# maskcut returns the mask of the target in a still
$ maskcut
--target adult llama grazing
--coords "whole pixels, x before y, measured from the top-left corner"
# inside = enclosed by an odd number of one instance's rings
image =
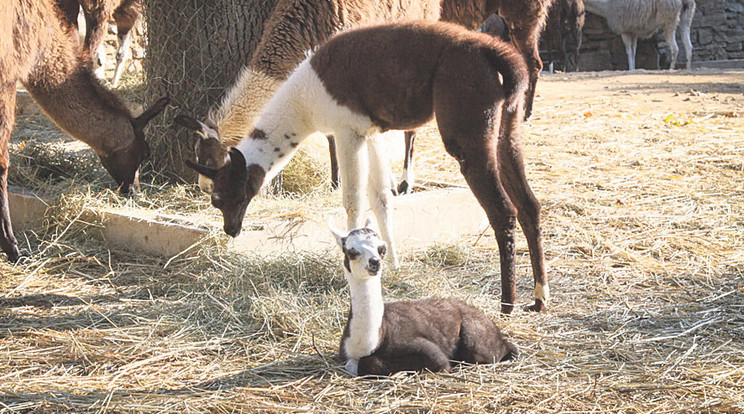
[[[302,63],[280,87],[255,122],[252,132],[227,154],[224,165],[218,168],[187,161],[187,165],[213,181],[212,204],[223,212],[225,232],[233,237],[239,234],[247,206],[265,182],[275,176],[287,163],[303,139],[315,132],[335,135],[338,149],[344,207],[347,213],[347,229],[361,227],[362,194],[366,193],[390,252],[391,263],[397,263],[392,241],[392,193],[387,175],[389,159],[376,138],[378,133],[391,129],[413,129],[431,120],[434,115],[446,150],[459,162],[462,174],[487,214],[499,245],[502,282],[502,311],[512,312],[515,296],[515,226],[518,218],[528,242],[535,282],[535,303],[527,309],[539,311],[545,308],[549,290],[544,265],[539,204],[529,188],[518,143],[518,132],[523,112],[524,93],[529,79],[524,60],[512,46],[486,34],[474,32],[455,24],[416,22],[353,29],[333,37]]]
[[[22,82],[36,102],[57,125],[74,137],[88,144],[96,153],[123,193],[135,192],[139,186],[139,165],[150,154],[143,130],[147,122],[163,109],[167,102],[166,98],[161,99],[137,118],[132,117],[128,109],[114,94],[102,87],[92,73],[88,63],[81,55],[77,35],[66,29],[61,21],[53,0],[16,0],[4,3],[0,10],[0,247],[11,261],[17,260],[20,255],[12,229],[9,212],[7,192],[7,179],[9,163],[8,145],[15,117],[16,82]]]
[[[316,47],[338,31],[359,25],[419,19],[430,21],[442,20],[458,23],[470,28],[476,28],[497,10],[512,25],[513,41],[529,63],[530,81],[527,105],[530,112],[538,75],[542,67],[538,51],[539,35],[548,13],[549,0],[421,0],[413,2],[406,0],[280,0],[266,23],[264,32],[251,60],[228,91],[219,107],[212,109],[204,122],[198,122],[188,117],[176,117],[175,122],[198,132],[195,150],[197,162],[213,167],[219,167],[224,161],[228,146],[233,146],[250,133],[255,119],[279,86],[305,57],[307,51]],[[415,135],[409,131],[406,135],[406,153],[403,176],[397,191],[403,193],[412,189],[413,173],[411,160]],[[338,185],[337,165],[333,140],[329,138],[333,184]],[[200,174],[199,185],[203,190],[210,191],[211,182]]]
[[[400,371],[450,371],[453,363],[488,364],[513,359],[518,355],[517,348],[503,337],[498,327],[481,311],[458,300],[447,298],[431,298],[419,300],[384,303],[381,289],[382,262],[387,250],[386,245],[373,230],[366,227],[353,230],[347,234],[331,229],[344,254],[344,274],[349,284],[351,304],[347,322],[340,343],[340,355],[345,362],[347,371],[353,375],[387,375]]]
[[[634,70],[637,43],[638,39],[645,39],[650,37],[660,30],[671,51],[670,62],[670,69],[674,69],[676,64],[679,49],[676,40],[676,30],[678,23],[681,27],[686,56],[686,68],[690,70],[692,59],[692,43],[690,37],[690,29],[696,6],[694,0],[584,0],[587,11],[598,15],[606,19],[609,26],[612,31],[621,35],[628,59],[629,70]]]

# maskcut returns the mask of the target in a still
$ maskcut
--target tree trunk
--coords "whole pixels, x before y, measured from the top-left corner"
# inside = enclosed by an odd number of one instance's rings
[[[171,126],[173,117],[180,113],[188,113],[200,119],[205,118],[209,108],[218,105],[226,89],[233,83],[241,69],[247,65],[263,31],[264,23],[273,10],[277,0],[145,0],[145,16],[147,27],[147,47],[145,63],[147,101],[151,102],[164,95],[170,96],[171,104],[162,117],[154,119],[147,131],[147,138],[152,150],[150,162],[153,173],[157,178],[178,179],[194,182],[195,174],[184,166],[184,159],[193,157],[193,136],[185,131]]]

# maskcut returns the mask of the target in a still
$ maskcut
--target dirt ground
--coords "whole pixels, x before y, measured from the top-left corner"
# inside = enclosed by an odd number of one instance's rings
[[[350,379],[335,356],[349,301],[337,251],[316,255],[280,255],[268,258],[238,257],[210,242],[173,259],[113,251],[88,236],[88,229],[99,224],[81,221],[76,213],[92,199],[117,199],[97,187],[62,194],[45,227],[17,235],[31,258],[16,265],[0,264],[0,412],[501,412],[736,413],[744,409],[744,70],[702,70],[665,72],[611,72],[544,75],[540,80],[534,114],[521,131],[529,182],[542,205],[542,223],[552,298],[548,312],[535,314],[519,311],[508,317],[499,313],[498,253],[491,232],[456,243],[406,251],[399,271],[386,271],[382,284],[388,301],[433,296],[457,296],[483,309],[521,349],[519,360],[491,366],[462,367],[443,374],[404,374],[377,380]],[[417,176],[424,180],[462,183],[456,164],[444,151],[431,124],[421,134],[416,151]],[[518,299],[522,305],[530,302],[532,284],[525,238],[518,233]],[[162,189],[168,196],[137,201],[142,208],[177,210],[179,190]],[[22,114],[11,150],[17,155],[22,142],[44,133],[44,128],[27,128]],[[312,195],[283,201],[289,208],[317,205]],[[215,214],[204,199],[193,214]]]

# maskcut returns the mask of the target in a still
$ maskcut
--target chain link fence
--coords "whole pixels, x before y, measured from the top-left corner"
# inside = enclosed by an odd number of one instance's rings
[[[145,18],[147,29],[147,47],[145,55],[146,100],[149,104],[165,94],[171,98],[171,103],[161,116],[155,118],[148,127],[147,136],[153,153],[145,172],[151,174],[154,180],[182,180],[193,182],[196,175],[186,167],[183,161],[187,158],[193,158],[194,135],[172,124],[173,118],[180,113],[186,113],[201,119],[205,118],[210,107],[218,105],[225,91],[234,81],[238,73],[249,61],[262,33],[264,23],[272,11],[277,0],[145,0]]]

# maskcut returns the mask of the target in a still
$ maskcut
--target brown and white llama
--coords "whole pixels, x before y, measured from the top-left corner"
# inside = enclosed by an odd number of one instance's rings
[[[383,130],[416,128],[431,120],[435,113],[440,134],[447,151],[458,160],[463,175],[488,216],[499,244],[502,281],[502,311],[510,313],[515,301],[515,229],[517,218],[527,238],[535,282],[535,303],[528,308],[539,312],[545,308],[548,297],[540,223],[540,206],[527,184],[517,138],[528,75],[523,59],[513,47],[489,35],[470,31],[456,24],[420,22],[353,29],[333,37],[302,63],[271,99],[255,122],[252,132],[227,154],[225,164],[218,168],[187,162],[189,166],[213,181],[212,204],[223,212],[225,233],[235,237],[240,231],[246,208],[263,184],[274,176],[286,165],[300,143],[310,134],[318,131],[336,136],[344,204],[349,229],[361,227],[361,198],[365,190],[395,264],[396,258],[392,238],[390,181],[386,179],[387,157],[374,136]]]
[[[127,108],[114,94],[101,86],[80,54],[76,36],[63,26],[53,0],[19,0],[10,2],[0,9],[0,247],[12,262],[18,259],[19,252],[10,219],[7,194],[7,178],[9,163],[8,145],[15,117],[16,82],[22,82],[35,101],[58,126],[74,137],[88,144],[98,155],[103,165],[115,180],[121,191],[127,193],[139,187],[139,166],[149,153],[149,147],[144,138],[144,126],[167,105],[167,98],[162,98],[137,118],[133,118]]]
[[[387,375],[400,371],[450,371],[454,363],[487,364],[513,359],[518,355],[517,348],[503,337],[499,329],[482,311],[459,300],[448,298],[431,298],[419,300],[384,303],[381,289],[382,262],[387,250],[386,245],[373,230],[366,227],[354,230],[346,234],[330,228],[344,254],[344,274],[348,282],[351,304],[347,322],[340,343],[340,355],[346,363],[346,370],[353,375]]]
[[[55,0],[62,13],[63,22],[70,27],[78,28],[77,19],[80,8],[82,8],[86,23],[86,32],[84,44],[84,48],[96,68],[96,73],[100,79],[104,77],[106,55],[104,45],[107,24],[112,18],[116,24],[118,44],[116,56],[116,67],[112,85],[116,87],[126,66],[125,65],[131,54],[130,48],[131,44],[132,30],[138,19],[142,14],[142,0]]]
[[[363,24],[420,19],[431,21],[442,20],[458,23],[470,28],[476,28],[498,9],[514,28],[514,42],[528,60],[531,81],[528,90],[527,113],[531,110],[537,78],[542,67],[538,50],[539,35],[546,17],[550,0],[420,0],[412,2],[408,0],[281,0],[270,16],[260,42],[253,54],[251,63],[244,69],[227,93],[219,107],[211,110],[202,127],[180,117],[176,122],[192,129],[198,126],[199,134],[195,147],[197,162],[214,167],[221,166],[229,146],[234,146],[250,132],[256,117],[282,82],[305,57],[307,51],[316,47],[333,34],[343,29]],[[414,132],[407,131],[404,170],[398,190],[401,194],[410,191],[413,185],[413,165],[411,161],[413,150]],[[333,185],[338,186],[338,176],[333,141],[329,136]],[[207,178],[200,175],[199,184],[203,190],[209,191],[211,184]]]

